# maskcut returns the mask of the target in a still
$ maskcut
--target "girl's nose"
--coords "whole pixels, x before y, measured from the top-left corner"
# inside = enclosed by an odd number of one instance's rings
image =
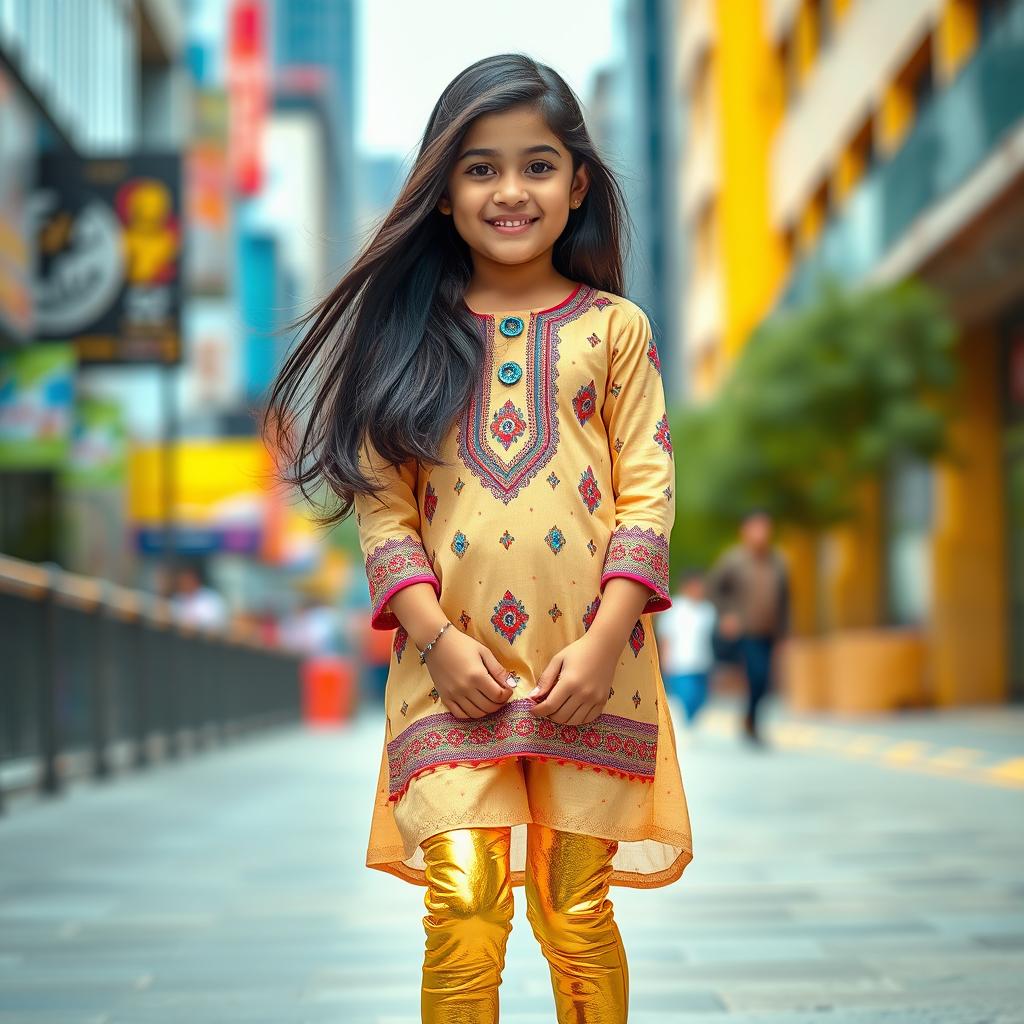
[[[495,203],[502,204],[520,204],[529,200],[529,194],[523,187],[510,184],[510,185],[497,189],[493,198]]]

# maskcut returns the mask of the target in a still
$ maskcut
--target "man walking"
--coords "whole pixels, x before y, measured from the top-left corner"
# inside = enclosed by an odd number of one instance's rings
[[[789,608],[789,578],[785,562],[773,543],[773,519],[767,511],[756,509],[748,513],[741,524],[739,542],[730,547],[717,561],[710,572],[706,584],[707,594],[719,612],[719,631],[724,638],[735,643],[747,677],[748,701],[744,724],[746,737],[753,743],[761,743],[757,719],[759,705],[772,684],[772,658],[777,642],[788,632]]]

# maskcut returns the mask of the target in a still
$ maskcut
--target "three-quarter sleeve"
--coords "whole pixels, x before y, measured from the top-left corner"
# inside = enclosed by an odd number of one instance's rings
[[[669,540],[674,519],[675,467],[659,355],[650,322],[643,310],[636,311],[614,341],[602,413],[609,439],[612,481],[615,500],[615,524],[606,553],[601,580],[602,592],[607,580],[617,576],[630,578],[646,584],[652,591],[643,612],[660,612],[672,606],[669,587]]]
[[[390,598],[404,587],[421,582],[430,583],[440,598],[441,587],[423,545],[416,489],[418,470],[415,460],[397,466],[386,463],[367,439],[360,448],[359,463],[364,475],[382,485],[383,489],[374,494],[356,493],[355,500],[358,529],[371,601],[371,627],[381,630],[393,629],[401,625],[389,605]]]

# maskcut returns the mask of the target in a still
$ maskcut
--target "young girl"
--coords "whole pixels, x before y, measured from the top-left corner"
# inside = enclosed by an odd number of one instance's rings
[[[386,731],[366,864],[427,888],[421,1009],[424,1022],[495,1022],[515,887],[525,884],[528,918],[550,967],[558,1022],[621,1024],[627,1019],[628,966],[607,893],[611,884],[653,888],[676,881],[692,856],[688,817],[651,617],[668,607],[668,543],[674,516],[674,464],[658,352],[645,312],[622,295],[622,193],[589,137],[578,102],[562,77],[526,56],[507,54],[479,61],[450,82],[432,112],[415,165],[394,206],[352,269],[305,321],[309,328],[284,365],[271,393],[270,423],[300,426],[286,452],[304,491],[325,481],[341,501],[325,521],[340,521],[355,507],[376,629],[395,630],[386,697]]]

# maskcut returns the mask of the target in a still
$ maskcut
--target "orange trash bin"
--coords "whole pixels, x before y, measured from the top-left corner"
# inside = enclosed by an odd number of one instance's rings
[[[355,701],[354,668],[350,659],[332,655],[310,657],[302,663],[303,713],[305,721],[309,724],[337,724],[345,721],[352,716]]]

